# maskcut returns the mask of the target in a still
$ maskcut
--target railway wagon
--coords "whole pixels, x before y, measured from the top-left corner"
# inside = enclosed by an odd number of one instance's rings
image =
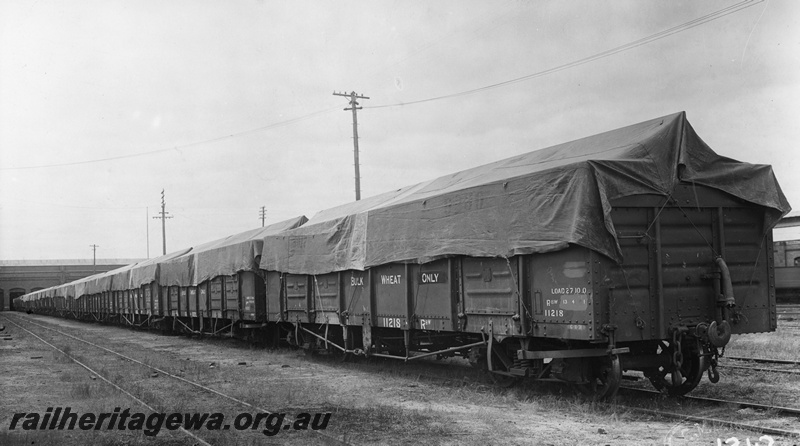
[[[460,356],[508,384],[524,378],[567,381],[602,398],[614,395],[624,370],[642,370],[659,390],[682,395],[696,386],[705,372],[716,383],[716,360],[732,334],[770,331],[776,328],[775,294],[771,247],[771,227],[790,209],[769,166],[751,165],[716,155],[695,133],[682,112],[457,173],[317,213],[308,223],[302,218],[276,230],[245,233],[151,261],[142,279],[129,279],[136,267],[109,273],[110,281],[94,279],[95,289],[74,291],[83,312],[92,318],[171,327],[188,332],[272,335],[307,350],[414,360],[427,357]]]
[[[135,326],[152,327],[196,333],[218,334],[227,329],[233,331],[235,323],[237,329],[263,328],[265,321],[255,315],[256,310],[263,311],[263,282],[258,271],[261,238],[266,234],[283,231],[300,225],[306,221],[305,216],[293,219],[161,256],[88,277],[71,283],[32,293],[20,301],[21,309],[79,319]],[[54,305],[50,297],[52,293],[68,296],[63,305]],[[245,322],[258,320],[257,324],[248,327]],[[262,298],[256,300],[256,293]]]
[[[163,296],[168,296],[164,304],[173,328],[179,328],[184,332],[218,334],[226,331],[234,334],[241,333],[247,336],[258,330],[265,329],[267,325],[266,313],[265,282],[259,266],[263,237],[298,227],[307,221],[307,217],[301,216],[261,228],[234,235],[197,246],[184,254],[160,263],[160,268],[157,281]]]
[[[281,322],[287,340],[301,347],[412,360],[429,356],[460,356],[509,383],[522,378],[563,380],[603,398],[615,394],[624,370],[642,370],[658,390],[681,395],[696,387],[706,370],[711,381],[717,382],[716,361],[732,334],[775,331],[776,312],[770,229],[790,208],[769,166],[747,164],[717,155],[697,136],[683,113],[679,113],[464,171],[319,213],[300,228],[265,237],[260,265],[265,272],[268,320]]]

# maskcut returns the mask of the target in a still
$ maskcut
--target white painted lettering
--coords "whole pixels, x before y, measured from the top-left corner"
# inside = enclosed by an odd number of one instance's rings
[[[401,275],[381,275],[381,283],[385,285],[393,285],[400,284],[401,282]]]

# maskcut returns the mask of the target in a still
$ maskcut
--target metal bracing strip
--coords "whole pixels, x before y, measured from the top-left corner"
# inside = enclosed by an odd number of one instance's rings
[[[661,223],[659,218],[654,219],[655,225],[655,241],[656,281],[656,286],[658,309],[658,337],[663,339],[668,334],[665,326],[665,313],[663,283],[663,268],[661,244]],[[611,309],[610,308],[609,313],[610,315]]]
[[[525,319],[519,321],[524,331],[524,325],[525,321],[530,321],[530,329],[527,333],[531,334],[533,329],[533,317],[525,304],[525,300],[520,291],[518,277],[520,280],[523,276],[521,272],[516,278],[512,266],[508,257],[504,257],[506,261],[510,276],[511,276],[512,282],[519,306],[524,310]],[[520,258],[517,266],[520,271],[523,267],[523,263]]]
[[[474,343],[458,346],[438,351],[421,354],[406,358],[406,361],[414,360],[436,355],[453,352],[469,348],[485,345],[487,341],[483,341]]]
[[[319,302],[319,311],[325,319],[325,336],[324,341],[326,345],[326,350],[328,345],[328,319],[325,315],[325,311],[322,302],[317,279],[316,275],[313,276],[315,287],[315,293]],[[317,312],[314,312],[315,316],[314,319],[316,319]]]
[[[409,326],[409,330],[413,328],[414,323],[414,319],[416,315],[417,305],[419,302],[419,293],[421,282],[422,281],[418,279],[416,289],[412,292],[409,288],[407,294],[407,299],[413,300],[413,305],[407,305],[408,308],[410,308],[410,312],[407,318],[407,322]],[[411,280],[411,276],[409,273],[410,267],[406,265],[406,271],[405,271],[407,279],[406,283]],[[422,266],[420,266],[420,274],[422,271]],[[408,347],[407,350],[407,355],[408,353]]]
[[[221,332],[229,328],[229,327],[232,328],[234,324],[232,321],[231,323],[223,327],[218,330],[216,330],[211,333],[212,335],[216,335]]]
[[[488,337],[489,337],[487,345],[487,368],[489,372],[494,371],[492,357],[494,340],[493,339],[493,323],[490,318],[488,325],[489,329]]]
[[[196,331],[188,326],[177,318],[173,319],[185,327],[190,332],[194,334],[198,334],[201,332]]]
[[[316,275],[312,275],[315,285],[315,289],[314,291],[316,295],[317,299],[319,303],[319,310],[323,315],[324,317],[324,309],[320,294],[319,289],[318,283]],[[316,315],[316,311],[315,314]],[[315,317],[316,320],[316,316]]]
[[[651,229],[656,222],[658,220],[661,213],[669,202],[671,201],[669,200],[674,200],[670,193],[665,199],[665,200],[664,204],[660,207],[658,211],[655,215],[652,222],[650,224],[646,229],[643,234],[643,237],[647,237],[650,229]]]
[[[324,341],[326,344],[326,348],[328,344],[329,344],[335,347],[343,352],[348,352],[347,349],[327,339],[327,324],[326,325],[326,336],[323,337],[307,329],[298,323],[296,325],[299,329],[312,335],[319,339]]]
[[[149,322],[149,321],[151,317],[149,314],[148,316],[142,323],[138,324],[133,324],[140,327]]]
[[[349,315],[351,311],[354,304],[354,298],[353,300],[357,287],[355,286],[351,286],[351,292],[350,301],[347,306],[345,312]],[[362,274],[362,278],[363,280],[363,276]],[[341,276],[340,279],[341,281]]]
[[[433,352],[430,352],[418,355],[407,357],[393,355],[374,353],[368,355],[371,356],[394,359],[402,360],[405,362],[441,354],[453,352],[482,345],[486,345],[488,341],[483,341],[474,343],[450,348]]]

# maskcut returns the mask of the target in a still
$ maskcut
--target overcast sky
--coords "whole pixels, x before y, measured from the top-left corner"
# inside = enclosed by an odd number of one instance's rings
[[[261,226],[259,209],[267,207],[267,224],[354,201],[352,122],[345,98],[331,94],[335,91],[353,91],[369,97],[358,114],[361,155],[362,193],[365,197],[486,163],[683,110],[699,135],[719,154],[748,162],[771,164],[791,204],[800,210],[800,75],[800,2],[791,0],[760,2],[712,1],[317,1],[0,1],[0,259],[91,258],[94,243],[99,258],[144,258],[153,257],[161,254],[160,192],[166,190],[168,252]],[[779,233],[776,238],[800,238],[799,228]]]

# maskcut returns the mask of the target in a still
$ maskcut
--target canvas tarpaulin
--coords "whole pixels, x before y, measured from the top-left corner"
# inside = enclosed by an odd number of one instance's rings
[[[263,238],[268,235],[278,233],[299,227],[308,220],[304,215],[295,218],[234,235],[197,246],[182,255],[161,263],[159,274],[159,284],[163,286],[193,286],[215,277],[225,275],[231,275],[241,271],[250,271],[258,269],[258,262],[257,257],[261,255]]]
[[[427,262],[441,257],[457,255],[499,257],[561,249],[572,243],[595,250],[619,262],[622,256],[610,216],[612,200],[630,195],[657,194],[667,197],[678,183],[682,181],[715,188],[767,209],[768,228],[790,209],[770,166],[744,163],[717,155],[697,135],[682,112],[441,177],[437,179],[320,212],[299,229],[265,237],[260,268],[299,274],[317,274],[350,269],[360,270],[391,262]]]
[[[191,248],[187,248],[150,259],[134,264],[132,268],[126,272],[128,283],[128,289],[134,289],[151,283],[157,280],[159,275],[160,265],[174,258],[182,256],[191,250]],[[120,282],[121,286],[124,286],[124,276]]]

